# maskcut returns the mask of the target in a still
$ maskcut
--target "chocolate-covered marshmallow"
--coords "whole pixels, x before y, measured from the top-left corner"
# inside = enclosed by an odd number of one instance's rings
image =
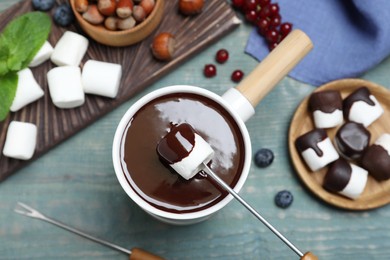
[[[309,108],[313,115],[314,123],[317,128],[330,128],[335,127],[343,123],[342,100],[341,96],[339,91],[332,90],[323,91],[315,92],[310,96],[309,101]]]
[[[362,158],[362,165],[377,181],[382,181],[390,179],[390,134],[386,133],[380,136],[375,142],[375,143],[370,146],[364,154]]]

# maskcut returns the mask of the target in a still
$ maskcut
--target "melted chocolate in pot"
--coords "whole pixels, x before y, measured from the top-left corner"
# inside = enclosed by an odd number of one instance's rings
[[[123,134],[120,153],[122,169],[130,186],[140,197],[153,206],[165,211],[177,213],[195,212],[213,206],[229,194],[220,188],[210,179],[199,174],[190,180],[186,180],[169,167],[163,164],[160,160],[156,150],[158,143],[171,131],[172,126],[187,123],[208,142],[215,152],[214,156],[209,165],[216,174],[232,187],[238,182],[244,165],[245,153],[244,142],[239,127],[229,113],[220,105],[214,101],[196,94],[182,93],[176,93],[163,96],[155,99],[146,104],[133,116]],[[171,160],[176,161],[179,156],[173,154]]]

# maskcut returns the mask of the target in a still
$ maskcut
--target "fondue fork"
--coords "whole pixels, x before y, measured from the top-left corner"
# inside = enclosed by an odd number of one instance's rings
[[[22,215],[41,220],[57,226],[83,237],[106,246],[129,255],[129,260],[142,260],[146,259],[151,260],[163,260],[163,258],[150,253],[142,249],[138,248],[133,248],[130,250],[101,239],[92,236],[88,234],[74,228],[66,225],[58,221],[48,217],[44,215],[37,210],[23,203],[18,202],[18,207],[14,209],[15,212]]]

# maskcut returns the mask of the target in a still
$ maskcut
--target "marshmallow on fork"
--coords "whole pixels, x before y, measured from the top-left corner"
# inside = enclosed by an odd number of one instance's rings
[[[316,92],[311,95],[309,99],[309,106],[310,110],[313,114],[314,123],[317,128],[330,128],[335,127],[342,124],[343,120],[342,103],[342,99],[339,91],[331,90],[326,91],[322,91]]]
[[[47,74],[48,84],[50,92],[50,95],[55,106],[62,108],[73,108],[84,104],[85,96],[81,80],[81,68],[74,66],[63,66],[51,69]]]
[[[157,151],[160,157],[171,167],[185,179],[189,180],[202,170],[204,164],[206,164],[210,161],[214,154],[213,150],[210,146],[202,137],[197,134],[189,124],[184,123],[177,126],[170,131],[159,143],[157,147]]]
[[[324,167],[330,163],[338,159],[339,155],[333,145],[325,130],[323,129],[315,129],[299,137],[295,142],[296,148],[301,154],[306,163],[313,172],[318,170]]]
[[[51,61],[58,66],[79,66],[82,59],[87,51],[89,43],[87,38],[79,34],[70,31],[66,31],[62,36],[57,43],[51,56]]]
[[[12,121],[8,127],[6,139],[3,150],[3,154],[8,157],[23,160],[27,160],[31,159],[34,153],[36,145],[37,133],[37,128],[35,124],[16,121]]]
[[[368,172],[362,168],[350,163],[344,159],[341,158],[331,164],[325,176],[323,184],[324,188],[332,192],[336,192],[345,196],[352,199],[357,199],[363,191],[366,185],[368,177]]]
[[[377,181],[382,181],[390,179],[390,134],[384,132],[375,142],[375,143],[370,146],[364,154],[362,158],[362,165]]]
[[[384,111],[382,107],[375,97],[372,95],[367,87],[361,87],[349,95],[343,102],[343,109],[344,115],[347,120],[362,124],[367,127],[382,115]]]
[[[54,50],[51,44],[47,41],[45,41],[45,42],[28,66],[32,68],[32,67],[36,67],[48,60],[49,60]]]
[[[114,98],[116,97],[120,84],[122,73],[122,69],[121,65],[117,64],[110,63],[92,60],[88,60],[85,64],[83,68],[82,76],[82,80],[83,88],[85,93],[94,94]]]
[[[25,68],[17,73],[18,75],[18,82],[16,91],[14,99],[10,109],[13,112],[15,112],[27,105],[37,100],[43,96],[44,92],[35,79],[32,72],[29,68]]]

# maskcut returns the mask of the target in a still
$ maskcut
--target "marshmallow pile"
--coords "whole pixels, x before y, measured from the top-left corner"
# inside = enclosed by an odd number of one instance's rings
[[[160,158],[185,179],[188,180],[192,178],[204,168],[203,164],[207,164],[212,159],[214,152],[210,145],[199,135],[195,131],[192,126],[186,123],[184,123],[173,127],[165,137],[161,139],[157,146],[156,150]]]
[[[122,75],[122,65],[93,60],[88,60],[84,65],[82,71],[79,66],[88,49],[89,43],[88,39],[81,35],[67,30],[61,37],[54,48],[47,40],[31,62],[27,68],[18,72],[18,83],[14,100],[10,108],[11,112],[16,112],[29,104],[34,102],[43,97],[44,91],[35,79],[31,68],[37,67],[50,59],[53,64],[58,65],[47,73],[47,79],[51,100],[56,107],[63,109],[68,109],[77,107],[83,105],[85,101],[85,94],[91,94],[103,96],[110,98],[115,98],[118,92]],[[27,160],[32,157],[31,151],[34,152],[36,143],[36,128],[30,127],[33,124],[13,121],[9,125],[7,134],[6,145],[2,151],[5,156],[18,159]],[[30,137],[22,140],[15,137],[13,131],[17,132],[21,137],[26,136]],[[25,154],[21,154],[21,149],[27,150]]]
[[[312,94],[309,99],[309,110],[312,114],[313,121],[315,128],[299,137],[295,140],[295,146],[305,162],[312,172],[316,172],[329,165],[323,183],[323,187],[329,191],[338,193],[346,197],[353,199],[357,199],[364,190],[369,174],[379,181],[390,179],[390,134],[384,134],[378,138],[374,144],[370,146],[371,134],[367,128],[384,114],[384,110],[376,98],[371,93],[367,87],[360,87],[350,94],[343,100],[339,91],[333,90],[319,91]],[[338,127],[333,143],[327,135],[326,129],[337,128]]]

